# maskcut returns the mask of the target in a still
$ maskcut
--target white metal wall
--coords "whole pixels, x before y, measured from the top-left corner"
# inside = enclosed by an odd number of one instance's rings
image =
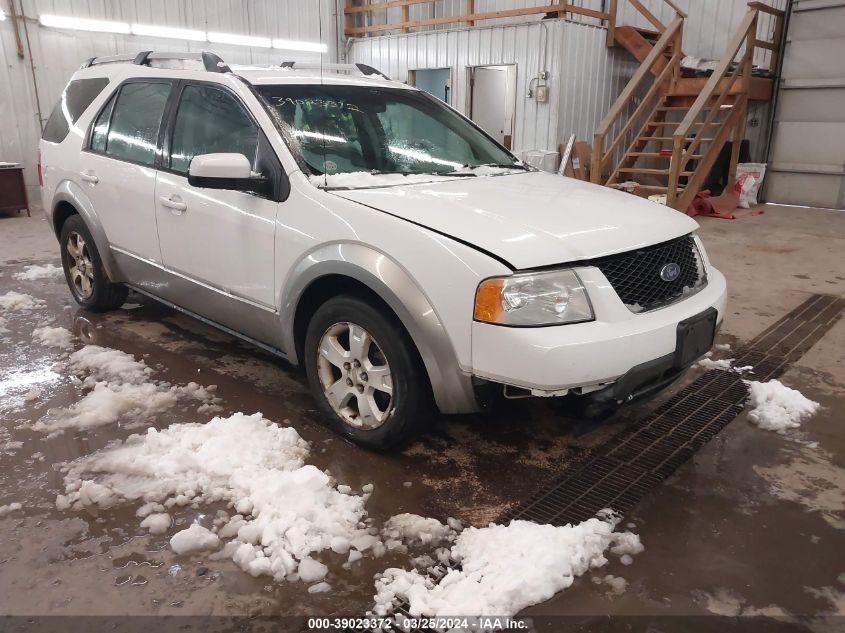
[[[34,207],[38,202],[35,163],[40,129],[37,111],[40,103],[42,121],[46,121],[69,77],[85,59],[95,56],[134,52],[142,50],[194,51],[210,48],[225,60],[234,63],[277,63],[283,59],[302,60],[320,58],[315,54],[145,37],[53,29],[40,26],[36,19],[42,13],[251,35],[328,43],[328,59],[335,60],[338,37],[335,0],[121,0],[117,2],[92,0],[15,0],[17,7],[22,5],[31,49],[38,97],[36,101],[29,55],[24,39],[25,59],[18,58],[11,18],[0,22],[0,161],[23,162],[30,201]],[[7,4],[3,2],[1,7],[8,14]]]
[[[704,58],[717,58],[721,56],[732,33],[748,9],[747,0],[676,0],[677,4],[688,14],[684,36],[684,50],[687,54]],[[466,13],[466,0],[436,0],[430,3],[409,6],[409,15],[411,20],[459,15]],[[538,6],[546,6],[552,4],[551,0],[475,0],[475,11],[479,13]],[[618,23],[653,28],[627,0],[618,0]],[[648,9],[665,24],[673,18],[674,12],[664,0],[640,0]],[[401,8],[370,12],[369,25],[401,22]],[[506,18],[479,22],[479,26],[511,24],[540,19],[540,15],[529,18],[523,17]],[[608,0],[571,0],[569,4],[601,11],[605,10]],[[759,33],[763,36],[770,35],[774,24],[772,17],[763,13],[760,17]],[[568,13],[568,18],[575,22],[596,25],[601,24],[597,19]],[[788,0],[764,0],[767,4],[782,9],[786,8]],[[418,31],[449,29],[456,25],[439,25],[434,27],[418,27]],[[768,58],[768,52],[761,51],[758,62]]]

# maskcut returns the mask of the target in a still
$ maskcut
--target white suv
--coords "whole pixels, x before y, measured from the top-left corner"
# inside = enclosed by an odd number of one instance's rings
[[[59,241],[67,281],[77,302],[92,311],[117,308],[131,288],[303,366],[326,420],[347,438],[371,448],[391,448],[405,442],[425,426],[432,403],[443,413],[476,412],[489,397],[564,396],[591,415],[661,390],[710,347],[725,310],[726,280],[708,261],[693,220],[680,213],[627,194],[529,168],[463,116],[426,93],[390,80],[366,65],[306,68],[290,63],[272,67],[230,67],[212,55],[143,54],[89,60],[72,78],[46,127],[39,149],[43,203]]]

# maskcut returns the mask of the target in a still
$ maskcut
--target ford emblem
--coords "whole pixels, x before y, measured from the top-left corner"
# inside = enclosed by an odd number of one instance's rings
[[[680,266],[676,263],[668,263],[661,268],[660,273],[660,278],[667,282],[671,282],[676,280],[680,277],[681,271]]]

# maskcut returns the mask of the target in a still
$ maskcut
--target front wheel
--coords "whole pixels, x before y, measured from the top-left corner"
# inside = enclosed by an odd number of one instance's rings
[[[100,255],[88,228],[80,216],[74,214],[63,224],[60,239],[61,257],[66,280],[75,300],[86,309],[97,312],[115,309],[124,304],[129,291],[124,285],[112,283],[106,275]]]
[[[308,380],[327,423],[343,436],[364,447],[380,450],[395,449],[412,440],[422,429],[425,419],[430,413],[427,377],[413,343],[401,324],[391,315],[386,315],[363,299],[352,296],[341,296],[330,299],[316,310],[307,329],[304,351]]]

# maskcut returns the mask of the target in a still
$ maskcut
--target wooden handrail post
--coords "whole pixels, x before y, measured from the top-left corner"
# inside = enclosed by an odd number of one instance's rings
[[[772,51],[769,68],[770,72],[777,73],[783,41],[784,14],[779,14],[775,16],[775,20],[773,36],[773,42],[775,46],[775,50]]]
[[[590,176],[591,182],[595,184],[603,184],[603,178],[602,171],[604,160],[603,161],[604,151],[604,134],[597,133],[594,137],[594,146],[592,150]]]
[[[606,45],[609,49],[615,46],[615,35],[617,15],[617,0],[610,0],[608,10],[608,17],[606,21],[607,25],[606,41]]]
[[[681,168],[681,163],[684,139],[680,138],[676,135],[673,139],[673,147],[669,173],[669,178],[667,188],[667,198],[666,205],[671,208],[675,208],[678,197],[678,187]]]

